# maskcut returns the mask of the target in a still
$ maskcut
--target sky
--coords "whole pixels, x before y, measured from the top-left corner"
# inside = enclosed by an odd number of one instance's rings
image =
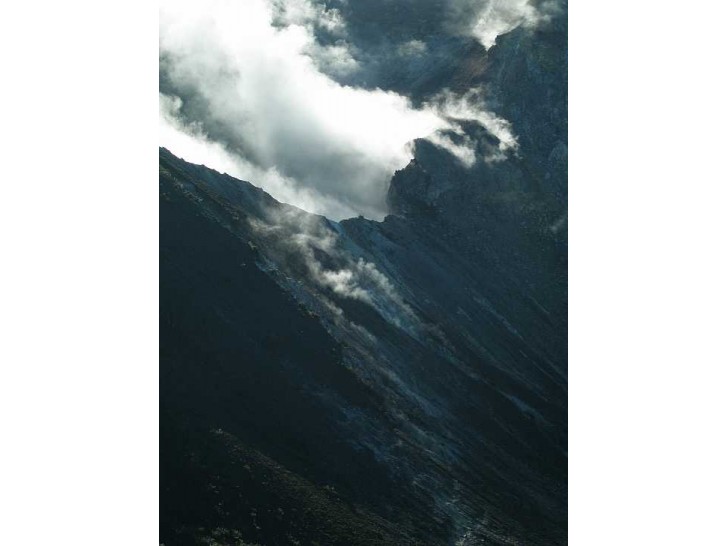
[[[236,0],[184,1],[162,0],[160,4],[160,144],[185,160],[206,165],[264,188],[276,199],[337,220],[358,215],[378,220],[386,216],[385,195],[392,175],[412,160],[413,139],[427,139],[450,152],[468,168],[478,161],[501,161],[517,150],[518,141],[508,122],[486,109],[483,89],[474,89],[458,95],[445,88],[418,105],[402,94],[377,88],[365,88],[341,83],[348,75],[364,70],[361,52],[350,38],[350,28],[341,11],[313,0]],[[526,0],[479,1],[453,0],[443,14],[442,33],[471,36],[486,49],[493,46],[495,37],[520,26],[532,27],[548,19],[549,3],[537,8]],[[479,158],[476,144],[462,131],[463,122],[478,123],[499,141],[497,154]],[[396,55],[422,55],[424,42],[410,41],[397,48]]]

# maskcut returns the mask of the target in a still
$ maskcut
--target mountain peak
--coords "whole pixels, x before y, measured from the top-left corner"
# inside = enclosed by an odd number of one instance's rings
[[[391,181],[387,196],[387,205],[391,214],[400,215],[410,215],[424,212],[432,208],[428,202],[427,197],[433,181],[431,176],[416,159],[412,159],[406,167],[400,170],[396,171]]]

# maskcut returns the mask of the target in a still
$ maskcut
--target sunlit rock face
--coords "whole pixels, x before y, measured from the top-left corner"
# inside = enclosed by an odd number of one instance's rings
[[[488,86],[487,107],[511,123],[519,148],[502,159],[466,165],[442,147],[422,139],[414,142],[412,162],[392,175],[387,195],[388,216],[380,222],[358,217],[338,222],[280,203],[252,184],[182,160],[160,148],[161,538],[165,544],[258,544],[395,545],[566,544],[567,439],[566,22],[563,17],[543,30],[517,29],[501,37],[488,50],[462,36],[443,46],[428,42],[429,28],[410,31],[433,50],[465,47],[469,53],[430,71],[413,64],[407,86],[423,97],[450,82],[468,88],[476,81]],[[465,126],[485,157],[498,146],[476,126]],[[393,69],[381,66],[377,78],[395,78]],[[352,14],[363,17],[360,3],[351,1]],[[363,24],[358,39],[374,41]]]

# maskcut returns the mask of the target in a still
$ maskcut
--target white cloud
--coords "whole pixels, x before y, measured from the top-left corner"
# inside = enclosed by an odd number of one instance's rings
[[[201,121],[210,140],[224,132],[229,151],[266,170],[276,168],[284,176],[302,186],[336,198],[344,208],[355,209],[370,217],[381,218],[384,214],[384,197],[388,181],[394,171],[406,165],[410,157],[407,144],[417,137],[426,136],[445,124],[433,112],[414,110],[404,96],[379,90],[369,91],[340,85],[318,70],[307,53],[315,39],[305,26],[292,25],[282,28],[273,27],[271,6],[264,0],[240,2],[214,0],[210,2],[163,2],[160,14],[160,48],[168,68],[167,75],[173,86],[194,95],[205,111]]]
[[[160,145],[165,146],[178,156],[191,163],[204,165],[242,180],[252,182],[285,203],[293,203],[305,210],[334,217],[350,217],[359,214],[356,210],[345,206],[334,198],[322,194],[311,188],[301,187],[295,180],[285,177],[276,168],[264,169],[253,164],[238,155],[232,154],[221,144],[209,139],[199,123],[185,125],[179,120],[180,98],[160,95],[160,109],[159,132]]]
[[[503,153],[516,147],[508,123],[476,105],[475,94],[460,98],[445,94],[419,110],[405,97],[393,92],[355,88],[339,84],[327,75],[355,70],[357,65],[344,39],[326,47],[316,41],[314,30],[321,27],[338,36],[346,36],[346,25],[337,10],[327,10],[309,0],[212,0],[208,1],[162,0],[160,8],[160,50],[166,89],[182,99],[162,98],[160,144],[186,159],[208,165],[259,185],[279,200],[337,219],[358,214],[379,220],[385,215],[385,195],[391,175],[410,161],[414,138],[429,138],[471,166],[476,159],[473,143],[465,137],[456,142],[444,132],[459,132],[461,120],[472,119],[500,138]]]
[[[430,110],[437,113],[440,117],[448,121],[449,125],[445,130],[438,131],[428,137],[429,141],[446,150],[459,159],[461,163],[467,167],[472,167],[478,159],[488,162],[506,160],[510,152],[518,152],[518,139],[513,132],[510,122],[483,108],[485,101],[482,91],[478,89],[472,89],[462,95],[457,95],[449,90],[445,90],[434,97],[426,106]],[[486,130],[498,140],[497,148],[489,151],[482,157],[478,157],[476,150],[476,143],[462,128],[463,122],[476,123]],[[448,133],[458,135],[457,143]]]
[[[430,138],[432,142],[446,149],[461,160],[468,167],[473,165],[476,159],[474,144],[462,131],[456,122],[474,122],[478,124],[498,139],[498,149],[482,158],[487,162],[505,160],[508,156],[508,152],[514,152],[518,150],[518,141],[509,122],[482,107],[485,101],[482,91],[478,89],[473,89],[462,95],[457,95],[447,89],[435,97],[428,105],[430,109],[437,112],[444,118],[452,122],[451,130],[461,136],[463,143],[458,145],[445,135],[438,134]]]
[[[411,40],[398,46],[397,51],[400,55],[407,56],[420,56],[424,54],[427,50],[427,45],[425,42],[418,40]]]
[[[315,3],[310,0],[271,0],[271,4],[273,12],[274,21],[281,23],[285,26],[292,25],[315,27],[323,29],[336,36],[345,36],[346,32],[346,24],[337,8],[328,8],[323,5]]]
[[[544,1],[528,0],[459,0],[454,3],[453,9],[455,25],[464,27],[466,33],[476,37],[487,50],[495,44],[496,38],[521,26],[529,28],[534,28],[549,21],[554,14],[560,9],[559,0],[548,0]]]

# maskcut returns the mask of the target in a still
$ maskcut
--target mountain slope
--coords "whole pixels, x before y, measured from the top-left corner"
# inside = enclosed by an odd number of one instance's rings
[[[443,38],[416,23],[409,34],[389,40],[424,39],[432,62],[411,62],[403,73],[397,65],[372,59],[372,81],[353,83],[405,90],[417,104],[448,87],[460,91],[484,85],[483,106],[510,122],[519,148],[502,161],[480,161],[469,168],[428,141],[415,141],[412,162],[393,176],[386,196],[390,214],[380,223],[359,217],[336,222],[281,203],[253,185],[182,160],[160,148],[160,312],[162,435],[162,540],[169,544],[347,544],[550,545],[567,543],[567,231],[566,16],[540,29],[517,29],[505,35],[487,53],[472,37]],[[498,144],[483,128],[463,124],[463,132],[486,158]],[[350,15],[364,19],[357,40],[372,41],[369,3],[355,2]]]
[[[326,487],[335,482],[337,488],[364,498],[386,495],[391,480],[379,470],[366,453],[360,453],[342,443],[336,415],[328,412],[316,398],[301,392],[308,385],[340,393],[352,408],[377,403],[377,398],[338,363],[341,350],[321,326],[255,266],[255,252],[205,214],[191,194],[175,183],[174,176],[160,163],[160,269],[161,541],[170,544],[203,543],[216,533],[223,533],[222,544],[239,535],[250,541],[266,544],[313,543],[314,539],[327,544],[370,544],[373,535],[384,544],[413,543],[407,535],[345,503]],[[270,457],[286,462],[292,470],[284,469]]]
[[[538,295],[541,271],[514,267],[521,257],[513,240],[474,246],[434,211],[389,217],[383,224],[356,218],[339,224],[276,202],[259,189],[203,167],[189,165],[161,149],[162,284],[163,362],[163,414],[204,436],[217,429],[283,465],[315,488],[329,486],[372,518],[365,520],[384,536],[389,527],[404,533],[404,538],[382,538],[382,544],[479,542],[505,544],[513,540],[534,544],[562,543],[565,517],[566,381],[563,317]],[[242,536],[268,544],[285,544],[263,531]],[[175,533],[188,522],[169,524]],[[348,519],[342,529],[357,527]]]

